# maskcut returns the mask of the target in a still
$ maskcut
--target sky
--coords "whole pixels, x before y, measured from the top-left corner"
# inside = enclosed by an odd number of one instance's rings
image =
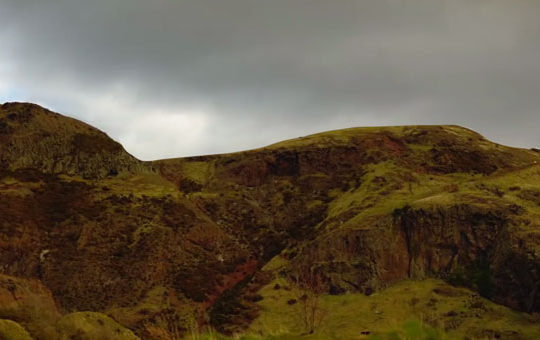
[[[151,0],[0,0],[0,102],[13,101],[34,102],[60,113],[88,122],[123,144],[127,151],[144,160],[239,151],[326,130],[362,126],[421,124],[456,124],[468,127],[499,143],[523,147],[540,147],[540,1],[532,0]]]

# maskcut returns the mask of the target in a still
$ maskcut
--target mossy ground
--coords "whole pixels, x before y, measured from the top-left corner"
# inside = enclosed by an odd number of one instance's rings
[[[111,340],[138,340],[139,338],[133,334],[133,332],[125,328],[109,317],[101,313],[87,312],[79,312],[66,315],[58,321],[56,328],[57,328],[59,340],[77,339],[84,340],[92,340],[96,339]]]
[[[529,217],[538,224],[540,215],[539,193],[540,189],[540,164],[533,164],[525,168],[508,172],[499,173],[489,176],[479,174],[457,173],[443,175],[406,172],[391,161],[368,166],[362,179],[364,184],[356,189],[343,192],[337,191],[333,192],[334,199],[329,207],[329,217],[338,216],[355,208],[359,212],[351,219],[347,220],[343,227],[361,226],[366,222],[370,222],[372,217],[387,215],[393,211],[406,205],[416,208],[465,204],[472,204],[489,208],[514,204],[524,208]]]
[[[32,338],[26,330],[22,326],[15,322],[10,320],[6,320],[0,319],[0,340],[32,340]]]

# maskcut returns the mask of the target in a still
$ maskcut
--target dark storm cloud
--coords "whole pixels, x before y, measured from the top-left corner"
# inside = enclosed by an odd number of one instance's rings
[[[540,8],[539,1],[474,0],[348,1],[309,0],[146,1],[138,0],[59,1],[0,0],[0,38],[3,54],[0,58],[0,97],[33,100],[93,123],[124,143],[128,150],[143,158],[231,151],[259,146],[282,139],[328,129],[364,125],[453,123],[470,127],[499,142],[530,147],[540,145],[540,95],[540,25],[537,19]]]

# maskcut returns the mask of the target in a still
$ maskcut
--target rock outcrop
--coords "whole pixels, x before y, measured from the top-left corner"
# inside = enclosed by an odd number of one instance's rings
[[[291,267],[296,275],[311,271],[324,277],[328,292],[336,294],[347,292],[360,292],[369,294],[403,278],[418,279],[437,277],[442,278],[453,284],[467,286],[477,291],[483,296],[519,310],[540,311],[540,299],[537,292],[540,279],[540,259],[538,255],[539,245],[524,238],[517,231],[520,227],[520,216],[510,210],[494,205],[488,209],[472,205],[455,205],[426,209],[415,209],[407,206],[394,211],[392,216],[380,219],[367,227],[323,233],[313,241],[303,245],[298,254],[293,254]]]
[[[23,279],[0,274],[0,319],[9,320],[16,322],[21,326],[16,326],[6,321],[4,322],[5,332],[12,331],[23,340],[24,336],[24,332],[18,331],[19,327],[24,327],[25,332],[27,331],[37,339],[51,340],[56,338],[55,324],[60,317],[60,313],[57,308],[56,304],[50,291],[37,280],[33,279]]]

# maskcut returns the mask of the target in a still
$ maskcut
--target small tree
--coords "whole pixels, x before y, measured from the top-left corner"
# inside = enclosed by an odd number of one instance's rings
[[[307,267],[302,268],[296,278],[296,284],[304,293],[299,299],[301,307],[301,316],[303,325],[307,334],[311,334],[314,333],[315,329],[321,325],[325,315],[325,311],[321,305],[321,296],[325,291],[326,285],[323,276],[311,267],[305,266]]]

